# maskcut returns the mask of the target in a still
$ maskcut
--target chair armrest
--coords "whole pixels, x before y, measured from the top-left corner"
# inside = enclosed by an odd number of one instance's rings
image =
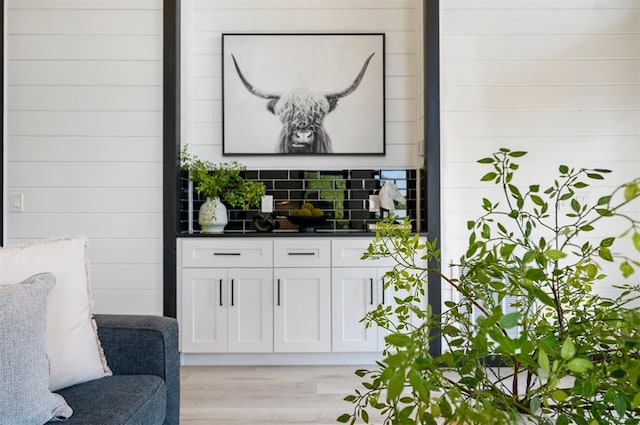
[[[115,315],[95,314],[95,318],[98,330],[98,334],[108,365],[115,375],[134,375],[138,374],[155,375],[164,379],[167,390],[167,412],[165,424],[177,424],[179,413],[179,380],[180,362],[178,348],[178,325],[176,319],[157,316]]]

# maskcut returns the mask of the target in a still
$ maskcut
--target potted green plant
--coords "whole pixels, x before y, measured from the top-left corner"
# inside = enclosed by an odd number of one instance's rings
[[[246,180],[242,177],[242,173],[247,168],[236,161],[217,163],[201,160],[196,155],[189,153],[186,146],[181,150],[181,169],[188,172],[189,180],[194,183],[195,191],[206,198],[205,203],[200,207],[198,220],[203,233],[222,233],[228,221],[226,207],[223,202],[233,207],[245,210],[260,205],[261,199],[266,193],[265,185],[261,182]]]
[[[408,230],[389,221],[381,224],[365,257],[392,256],[397,263],[384,282],[403,295],[395,297],[396,307],[380,306],[364,318],[368,326],[376,325],[389,330],[382,359],[374,368],[355,371],[363,380],[363,387],[344,398],[353,404],[353,410],[337,418],[342,423],[368,422],[374,413],[386,424],[510,424],[603,425],[640,423],[640,333],[639,286],[630,282],[640,262],[640,223],[638,219],[639,177],[590,203],[579,193],[594,180],[602,180],[608,169],[576,169],[561,164],[558,176],[546,187],[536,184],[519,187],[515,184],[516,160],[526,153],[503,149],[478,162],[491,168],[481,179],[500,187],[501,201],[482,200],[483,215],[468,223],[468,246],[456,267],[460,276],[446,276],[441,267],[429,268],[420,266],[427,260],[440,260],[436,241],[423,242]],[[427,276],[439,275],[444,285],[450,286],[456,295],[445,302],[440,315],[424,306]],[[594,291],[595,285],[617,279],[617,295],[607,297]],[[441,338],[443,353],[429,353],[434,338]],[[616,231],[611,236],[601,229],[605,223]]]

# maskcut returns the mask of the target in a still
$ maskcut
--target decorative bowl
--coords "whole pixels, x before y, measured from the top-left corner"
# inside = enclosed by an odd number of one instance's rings
[[[289,215],[287,218],[289,222],[295,225],[299,225],[299,232],[303,232],[314,233],[317,225],[324,223],[328,218],[324,215],[309,216],[295,215]]]

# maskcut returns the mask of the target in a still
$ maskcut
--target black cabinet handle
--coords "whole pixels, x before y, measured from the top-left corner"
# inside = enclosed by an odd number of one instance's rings
[[[239,256],[242,254],[238,252],[214,252],[213,255],[216,256]]]
[[[291,256],[313,256],[317,254],[314,252],[289,252],[288,255]]]
[[[231,283],[231,306],[234,306],[234,281],[232,278]]]
[[[222,291],[223,279],[220,279],[219,282],[219,305],[222,306],[223,306]]]
[[[382,287],[382,303],[384,306],[385,302],[385,289],[384,278],[381,279]]]
[[[280,279],[277,279],[277,306],[280,306]]]
[[[373,285],[374,281],[371,277],[370,282],[370,305],[373,305],[374,303],[374,299]]]

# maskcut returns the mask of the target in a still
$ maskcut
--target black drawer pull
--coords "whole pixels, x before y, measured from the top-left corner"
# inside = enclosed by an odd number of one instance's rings
[[[213,255],[216,256],[240,256],[241,254],[242,253],[234,252],[228,252],[230,253],[224,252],[214,252]]]
[[[372,305],[374,304],[374,300],[373,283],[374,279],[370,279],[370,305]]]
[[[277,306],[280,306],[280,279],[277,279]]]
[[[223,279],[220,279],[219,282],[219,305],[223,307],[222,292]]]
[[[317,254],[313,252],[312,252],[289,252],[288,255],[293,256],[313,256]]]

